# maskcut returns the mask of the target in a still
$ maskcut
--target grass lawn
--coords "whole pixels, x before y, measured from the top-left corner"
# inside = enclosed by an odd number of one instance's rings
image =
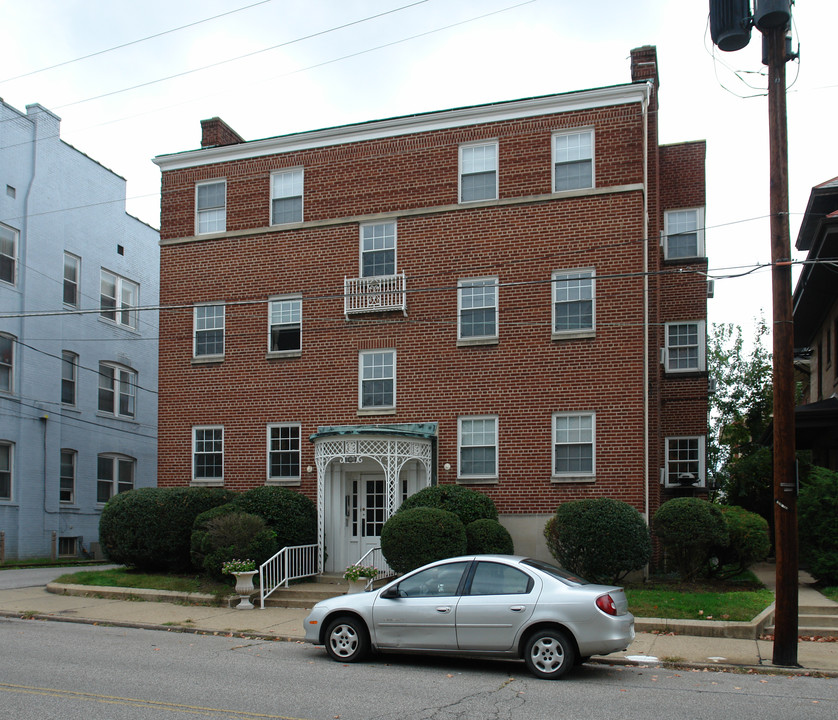
[[[832,586],[828,587],[820,588],[819,591],[827,597],[832,600],[838,602],[838,586]]]
[[[235,593],[232,586],[200,575],[147,574],[123,568],[116,568],[102,571],[84,571],[65,574],[58,578],[55,582],[105,587],[117,587],[168,590],[180,592],[201,593],[213,594],[220,599]]]

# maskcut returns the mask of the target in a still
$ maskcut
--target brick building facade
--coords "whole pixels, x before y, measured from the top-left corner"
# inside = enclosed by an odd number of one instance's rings
[[[320,544],[327,549],[326,569],[341,568],[375,543],[382,523],[405,496],[430,483],[461,483],[491,495],[520,552],[546,557],[541,529],[558,504],[572,499],[609,496],[627,501],[643,513],[653,512],[668,494],[704,486],[707,383],[704,363],[707,285],[704,251],[704,142],[657,145],[657,63],[655,47],[633,50],[631,84],[414,115],[245,142],[218,118],[202,122],[202,149],[157,157],[162,173],[159,458],[158,485],[220,485],[239,490],[267,483],[293,487],[318,502]]]

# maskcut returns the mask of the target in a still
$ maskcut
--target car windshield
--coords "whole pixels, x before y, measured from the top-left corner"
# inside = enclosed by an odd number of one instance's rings
[[[522,564],[528,565],[537,569],[567,584],[582,585],[590,584],[588,581],[559,567],[536,559],[529,558],[522,561]]]

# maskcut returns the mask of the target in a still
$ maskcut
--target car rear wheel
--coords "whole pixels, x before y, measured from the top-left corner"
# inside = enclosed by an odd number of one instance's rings
[[[574,666],[576,653],[574,647],[565,634],[560,631],[551,629],[538,630],[531,636],[525,645],[524,660],[531,673],[539,678],[555,680],[561,678]]]
[[[325,638],[325,647],[328,654],[333,660],[340,662],[356,662],[363,659],[369,652],[369,638],[366,627],[362,621],[354,617],[344,616],[334,620],[328,625]]]

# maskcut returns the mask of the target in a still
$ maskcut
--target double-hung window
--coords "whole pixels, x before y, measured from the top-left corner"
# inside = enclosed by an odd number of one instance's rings
[[[11,501],[12,497],[12,473],[13,451],[13,445],[8,442],[0,442],[0,501]]]
[[[197,234],[217,233],[226,231],[226,180],[216,181],[198,184],[196,188],[196,216]]]
[[[10,392],[14,392],[14,361],[15,339],[12,335],[0,334],[0,391]]]
[[[494,199],[498,198],[498,146],[496,142],[460,146],[460,202],[470,202],[482,200]]]
[[[359,408],[364,409],[393,409],[396,404],[396,350],[376,350],[374,351],[361,351],[359,358],[359,373],[360,377],[359,388]]]
[[[68,306],[79,307],[80,258],[70,253],[66,252],[64,254],[63,279],[63,303]]]
[[[558,336],[581,333],[588,334],[594,331],[595,325],[595,274],[593,268],[569,271],[557,271],[552,275],[553,298],[553,334]]]
[[[673,322],[665,324],[665,346],[663,358],[666,373],[680,373],[699,372],[705,370],[705,347],[706,343],[705,330],[705,322],[703,321]]]
[[[301,430],[299,424],[272,424],[267,427],[268,457],[268,481],[296,481],[300,479],[301,450]]]
[[[554,191],[557,192],[594,187],[594,133],[592,129],[583,131],[555,134],[553,138]]]
[[[60,455],[60,472],[59,499],[61,503],[73,503],[75,499],[76,463],[77,454],[74,450],[62,449]]]
[[[664,216],[664,237],[663,241],[664,259],[669,260],[695,258],[704,256],[704,212],[702,207],[693,209],[675,210],[666,212]]]
[[[16,282],[16,272],[18,239],[19,232],[16,230],[0,222],[0,281],[14,285]]]
[[[63,405],[76,406],[77,373],[78,367],[78,356],[74,353],[67,351],[62,351],[61,401]]]
[[[136,328],[136,309],[138,302],[139,288],[138,284],[102,268],[100,278],[100,313],[101,317],[110,321],[129,328]]]
[[[194,329],[193,352],[195,358],[220,357],[224,356],[225,332],[225,305],[199,305],[194,307]]]
[[[127,456],[109,453],[99,455],[97,459],[97,503],[105,503],[116,494],[132,490],[134,486],[135,460]]]
[[[298,297],[291,298],[278,298],[269,301],[269,353],[298,353],[301,349],[301,308],[302,300]]]
[[[392,276],[396,274],[396,222],[391,222],[362,225],[360,229],[361,257],[361,276],[365,278],[387,276]]]
[[[554,478],[573,478],[592,479],[595,474],[595,413],[557,413],[553,415],[554,433]]]
[[[271,221],[273,225],[301,222],[303,218],[303,195],[304,177],[302,167],[291,170],[273,173],[271,177]]]
[[[478,416],[476,417],[462,417],[458,419],[458,439],[459,451],[458,478],[465,480],[472,479],[493,479],[498,477],[498,416]]]
[[[112,363],[99,363],[98,411],[120,418],[134,418],[137,380],[137,372]]]
[[[665,486],[704,486],[705,459],[704,436],[683,436],[681,437],[667,437],[665,456],[666,460],[665,473]]]
[[[224,445],[223,427],[219,426],[193,427],[193,481],[197,484],[219,484],[223,482]]]
[[[458,281],[458,336],[459,340],[472,341],[494,339],[498,337],[498,278],[478,278]]]

